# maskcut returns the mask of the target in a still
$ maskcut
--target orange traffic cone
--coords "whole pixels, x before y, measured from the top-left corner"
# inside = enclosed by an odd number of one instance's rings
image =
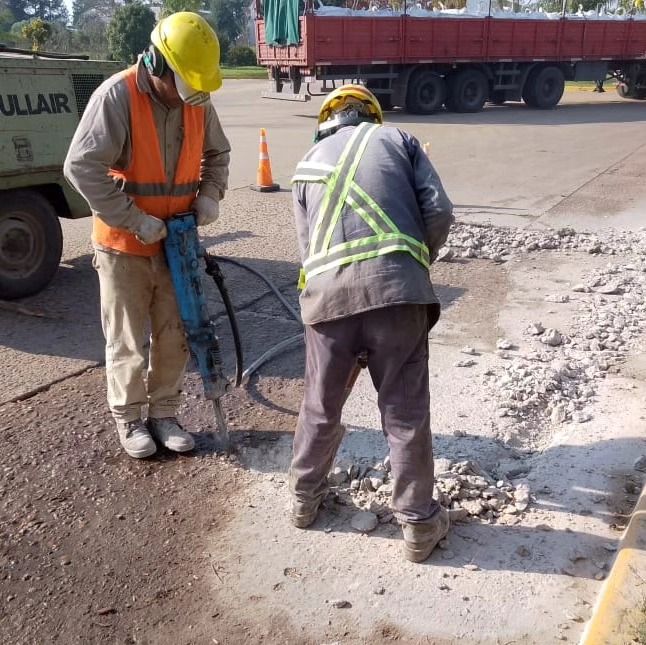
[[[259,162],[257,174],[257,184],[250,187],[260,192],[272,192],[280,190],[280,186],[273,182],[271,166],[270,162],[266,137],[266,130],[262,127],[260,131],[259,154]]]

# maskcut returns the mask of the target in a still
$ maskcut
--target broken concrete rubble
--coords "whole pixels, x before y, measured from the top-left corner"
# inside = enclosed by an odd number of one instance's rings
[[[465,521],[471,518],[494,523],[502,516],[517,515],[525,511],[530,503],[530,488],[524,481],[515,486],[508,479],[496,480],[473,461],[453,461],[440,458],[435,461],[435,478],[434,497],[447,509],[452,522]],[[381,471],[357,469],[366,473],[362,480],[344,481],[334,487],[330,481],[336,481],[334,474],[339,467],[345,471],[347,467],[336,466],[329,475],[333,478],[328,480],[339,503],[353,505],[362,511],[353,516],[351,523],[354,529],[361,532],[371,532],[380,523],[385,523],[394,518],[389,507],[394,483],[389,473]],[[379,482],[373,481],[375,472],[380,473]]]

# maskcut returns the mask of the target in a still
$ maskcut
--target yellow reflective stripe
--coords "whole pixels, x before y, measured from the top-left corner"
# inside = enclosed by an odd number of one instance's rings
[[[338,163],[331,172],[326,171],[331,167],[321,164],[304,162],[298,166],[293,181],[322,182],[327,184],[323,202],[318,213],[310,246],[311,254],[305,261],[299,277],[299,288],[303,289],[308,279],[332,269],[356,262],[398,252],[406,252],[426,268],[430,268],[430,254],[426,245],[415,238],[400,231],[388,215],[373,198],[353,180],[370,138],[380,125],[363,123],[358,126],[343,150]],[[332,237],[346,206],[359,217],[371,228],[375,235],[349,241],[331,246]],[[321,234],[325,236],[319,245]]]
[[[405,250],[409,252],[426,267],[430,267],[430,259],[428,249],[412,237],[402,233],[382,233],[376,235],[362,238],[338,244],[329,248],[326,252],[322,252],[308,257],[304,263],[304,267],[309,276],[309,271],[307,267],[324,259],[335,254],[348,251],[353,251],[362,247],[390,242],[397,243],[404,245],[403,248],[396,250]]]
[[[380,127],[361,122],[355,129],[344,149],[331,177],[316,222],[310,246],[317,253],[326,249],[330,244],[333,232],[342,210],[349,187],[355,173],[365,146],[361,145],[374,128]],[[341,178],[344,174],[344,181],[340,191],[337,191],[337,184]],[[319,248],[319,238],[323,232],[325,236]],[[348,159],[352,152],[352,159]]]
[[[385,232],[378,225],[365,209],[364,209],[353,199],[351,195],[348,195],[346,201],[353,209],[363,219],[365,223],[369,225],[376,234],[381,234]]]
[[[412,255],[417,261],[422,261],[412,251],[408,245],[404,244],[398,244],[394,243],[386,247],[361,253],[358,253],[335,260],[311,270],[305,272],[305,285],[308,279],[332,269],[356,262],[374,258],[394,252],[406,252]],[[427,269],[429,265],[425,265]]]
[[[345,147],[337,164],[328,181],[328,187],[319,211],[310,244],[310,248],[316,249],[318,246],[318,241],[332,195],[333,195],[342,170],[349,153],[358,137],[362,134],[364,130],[361,126],[365,124],[360,124],[355,130]]]
[[[355,192],[363,199],[384,222],[389,229],[393,232],[399,232],[399,230],[389,217],[377,203],[374,199],[373,199],[355,182],[352,187]]]
[[[426,258],[430,264],[430,254],[426,244],[411,236],[400,231],[380,207],[374,201],[369,198],[363,201],[371,201],[376,207],[377,214],[382,216],[386,223],[393,229],[391,233],[384,231],[365,209],[349,194],[346,200],[356,213],[360,215],[364,221],[368,224],[377,235],[401,237],[419,250],[422,258]],[[342,248],[343,243],[329,249],[329,254]],[[321,252],[312,257],[320,258],[327,254]],[[344,244],[356,244],[359,240],[355,240]],[[374,242],[374,237],[363,238]],[[367,196],[364,191],[364,196]]]
[[[356,129],[362,136],[359,146],[345,179],[343,187],[339,196],[327,231],[323,241],[322,250],[326,249],[329,247],[333,233],[342,212],[346,199],[347,195],[354,180],[354,176],[369,140],[372,135],[380,126],[376,124],[370,125],[366,123],[361,123]]]
[[[410,244],[419,249],[421,257],[429,257],[429,253],[427,247],[414,238],[404,233],[399,232],[397,233],[384,233],[377,235],[341,243],[330,248],[327,253],[322,253],[317,255],[315,259],[319,259],[328,255],[344,250],[357,248],[357,247],[371,244],[387,240],[402,240]],[[313,258],[308,258],[306,262]]]

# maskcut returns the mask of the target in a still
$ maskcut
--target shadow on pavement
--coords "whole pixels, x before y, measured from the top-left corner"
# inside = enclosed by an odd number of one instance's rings
[[[509,103],[501,106],[487,105],[481,112],[472,114],[459,114],[443,111],[427,116],[416,116],[397,110],[385,113],[386,123],[390,122],[394,125],[420,124],[503,125],[540,126],[605,123],[629,123],[646,121],[643,102],[632,101],[620,102],[602,102],[596,101],[592,103],[572,103],[562,104],[551,110],[536,110],[519,103]]]

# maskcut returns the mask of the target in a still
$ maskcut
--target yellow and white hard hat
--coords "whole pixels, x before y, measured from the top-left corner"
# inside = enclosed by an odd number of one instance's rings
[[[318,123],[321,124],[334,117],[335,114],[345,109],[353,104],[361,104],[363,113],[367,117],[373,119],[376,123],[383,124],[383,113],[378,100],[372,92],[362,85],[352,84],[347,84],[329,93],[325,99],[319,111]]]
[[[189,87],[202,92],[213,92],[222,86],[220,66],[220,46],[216,33],[203,17],[193,12],[177,12],[163,19],[156,25],[151,34],[151,41],[164,57],[169,66]]]

